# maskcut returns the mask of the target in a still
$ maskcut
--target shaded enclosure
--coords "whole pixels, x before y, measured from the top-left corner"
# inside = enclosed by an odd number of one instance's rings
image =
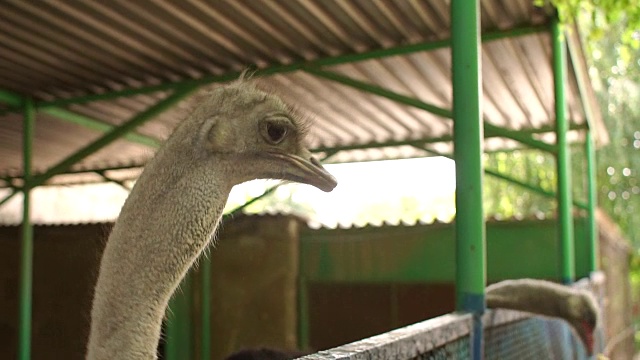
[[[215,360],[241,348],[263,346],[287,349],[319,350],[333,347],[451,312],[455,309],[455,296],[449,247],[453,246],[450,224],[370,227],[347,229],[309,229],[299,218],[287,216],[240,216],[225,223],[209,256],[212,262],[211,355]],[[92,289],[102,248],[111,224],[35,226],[34,327],[33,359],[83,359],[87,336]],[[556,245],[554,220],[488,222],[489,278],[493,281],[519,277],[558,278],[557,259],[553,256]],[[604,272],[607,278],[604,289],[605,334],[607,341],[630,325],[630,305],[628,277],[628,247],[603,214],[599,219],[601,231],[600,245]],[[1,343],[0,358],[14,358],[16,337],[17,279],[18,264],[13,252],[18,245],[19,227],[0,227],[0,263],[2,279],[0,314]],[[188,278],[191,284],[177,293],[176,299],[184,299],[186,317],[182,325],[190,334],[200,330],[203,311],[200,288],[194,285],[202,280],[202,267],[197,267]],[[631,338],[627,338],[612,349],[616,358],[624,358],[633,351]],[[202,344],[194,337],[189,337],[190,358],[201,359]],[[507,341],[497,329],[486,333],[486,342],[495,344]],[[535,327],[525,326],[522,331],[542,331],[539,336],[549,336],[540,322]],[[578,248],[577,266],[584,268],[586,253]],[[576,223],[579,237],[585,222],[579,218]],[[519,261],[520,267],[513,267],[513,261]]]

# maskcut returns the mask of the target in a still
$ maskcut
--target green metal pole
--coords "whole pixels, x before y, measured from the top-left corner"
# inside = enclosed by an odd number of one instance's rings
[[[596,217],[597,199],[596,163],[595,147],[592,134],[590,128],[586,133],[586,142],[585,146],[587,162],[587,191],[588,195],[587,202],[587,207],[588,216],[587,220],[588,226],[588,249],[589,259],[588,267],[590,271],[597,271],[598,267],[598,233]]]
[[[574,233],[572,211],[571,172],[571,165],[570,150],[567,137],[568,129],[568,122],[566,116],[565,80],[566,76],[566,56],[565,39],[558,19],[555,16],[551,23],[552,37],[553,61],[555,111],[556,118],[557,156],[558,192],[558,222],[560,246],[561,271],[562,281],[570,284],[575,278],[575,268]]]
[[[166,327],[167,331],[165,354],[165,360],[173,360],[192,359],[192,343],[191,310],[193,289],[192,288],[192,274],[190,271],[182,281],[179,288],[170,301]]]
[[[456,171],[456,218],[455,223],[456,239],[456,310],[473,313],[472,352],[472,359],[478,360],[483,358],[483,330],[481,317],[485,308],[484,292],[486,281],[486,254],[485,229],[482,194],[483,180],[482,154],[483,150],[483,126],[481,106],[481,84],[480,31],[479,4],[478,0],[451,0],[452,45],[453,112],[454,124],[454,151]]]
[[[211,299],[212,301],[211,292],[211,279],[212,265],[210,256],[206,256],[202,259],[201,268],[201,321],[202,325],[201,332],[201,360],[209,360],[211,356]]]
[[[299,278],[298,287],[298,341],[297,341],[299,349],[304,351],[309,349],[309,333],[310,329],[309,318],[309,307],[308,280],[302,274]],[[300,252],[300,257],[302,256],[302,252]],[[302,250],[302,243],[301,248]]]
[[[32,188],[31,180],[32,158],[32,148],[35,123],[35,108],[32,99],[26,99],[24,106],[23,133],[23,170],[24,174],[23,201],[22,238],[21,246],[20,291],[19,324],[19,349],[18,356],[20,360],[28,360],[31,356],[31,331],[32,309],[32,289],[33,267],[33,228],[30,217],[30,192]]]

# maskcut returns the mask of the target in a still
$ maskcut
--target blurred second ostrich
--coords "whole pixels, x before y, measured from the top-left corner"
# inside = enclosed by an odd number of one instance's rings
[[[592,294],[586,291],[542,280],[530,279],[519,279],[517,280],[506,280],[488,286],[486,290],[486,300],[488,308],[499,308],[523,311],[543,316],[564,319],[572,326],[584,344],[589,355],[593,354],[594,342],[593,334],[597,324],[599,315],[597,303]]]

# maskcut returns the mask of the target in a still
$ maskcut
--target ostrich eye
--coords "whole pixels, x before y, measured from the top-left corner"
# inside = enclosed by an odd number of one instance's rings
[[[276,145],[280,143],[284,140],[287,135],[289,131],[289,127],[284,123],[278,122],[274,122],[268,121],[270,122],[266,122],[263,128],[263,136],[267,142],[272,143],[270,144]]]

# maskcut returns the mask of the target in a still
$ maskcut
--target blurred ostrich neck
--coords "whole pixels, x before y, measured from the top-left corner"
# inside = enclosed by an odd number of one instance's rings
[[[550,283],[546,283],[545,286],[541,286],[539,282],[520,282],[518,286],[509,286],[495,294],[490,291],[487,292],[487,306],[493,308],[501,308],[525,311],[542,315],[570,319],[574,317],[570,310],[570,299],[578,294],[573,289]],[[505,291],[507,288],[512,290]]]
[[[178,154],[190,154],[179,148],[189,145],[171,137],[164,147],[146,167],[124,205],[105,248],[96,287],[88,352],[88,359],[155,359],[162,321],[170,297],[187,271],[208,243],[219,221],[231,187],[225,177],[225,165],[217,166],[209,160],[193,159],[193,154],[177,158]]]

